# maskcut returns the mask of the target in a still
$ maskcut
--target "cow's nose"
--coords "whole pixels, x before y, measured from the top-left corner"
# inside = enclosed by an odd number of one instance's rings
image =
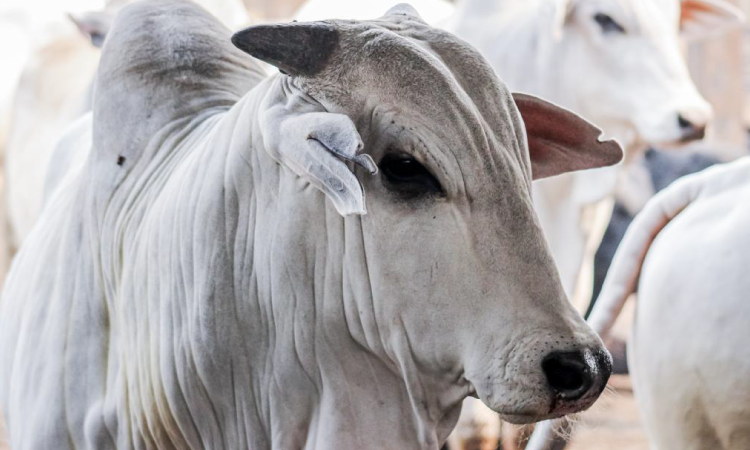
[[[701,121],[691,120],[687,114],[679,113],[677,117],[678,125],[682,134],[681,141],[686,142],[695,140],[699,140],[705,137],[706,125],[706,121]]]
[[[602,390],[611,372],[611,358],[606,351],[592,352],[588,350],[583,351],[555,352],[548,355],[542,362],[542,368],[549,384],[558,399],[569,401],[575,401],[592,392],[594,386],[597,394]]]

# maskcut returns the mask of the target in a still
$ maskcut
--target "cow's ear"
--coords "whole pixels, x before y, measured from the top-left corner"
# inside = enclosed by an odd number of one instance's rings
[[[293,112],[284,105],[271,108],[261,115],[261,124],[268,132],[263,135],[263,143],[265,148],[273,158],[313,185],[327,196],[341,215],[366,214],[364,190],[355,175],[346,163],[348,161],[360,166],[372,174],[377,173],[377,166],[369,155],[362,153],[363,143],[353,121],[346,115],[324,112]]]
[[[514,93],[513,98],[525,124],[533,179],[545,178],[567,172],[608,166],[618,163],[624,156],[619,144],[613,140],[600,140],[602,132],[599,128],[572,112],[536,97],[526,94]]]
[[[725,1],[721,0],[681,0],[681,6],[680,25],[681,35],[686,38],[692,40],[705,38],[715,36],[724,33],[745,22],[745,15],[740,9]]]
[[[82,34],[89,39],[92,45],[96,47],[101,48],[114,20],[114,13],[106,10],[101,11],[91,11],[80,13],[69,13],[68,16]]]

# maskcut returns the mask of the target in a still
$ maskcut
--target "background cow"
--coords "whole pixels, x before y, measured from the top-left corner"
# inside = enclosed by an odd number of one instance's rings
[[[606,339],[625,301],[638,285],[638,309],[631,339],[629,356],[636,397],[650,439],[656,449],[742,449],[750,446],[750,431],[747,404],[750,397],[748,337],[747,319],[750,315],[746,294],[750,288],[744,268],[747,267],[747,230],[750,225],[750,215],[744,207],[750,199],[750,157],[730,164],[717,166],[678,181],[651,200],[631,225],[615,258],[589,322]],[[550,429],[533,437],[527,448],[535,450],[547,448]]]
[[[11,125],[5,159],[5,166],[11,251],[19,247],[36,222],[42,209],[44,180],[55,144],[72,121],[90,110],[90,91],[100,54],[99,49],[118,10],[127,4],[129,0],[114,0],[108,2],[104,10],[94,10],[70,14],[78,29],[70,25],[52,39],[30,54],[24,66],[16,93],[10,120]],[[247,13],[240,0],[197,0],[198,4],[204,7],[229,27],[235,29],[250,22]]]

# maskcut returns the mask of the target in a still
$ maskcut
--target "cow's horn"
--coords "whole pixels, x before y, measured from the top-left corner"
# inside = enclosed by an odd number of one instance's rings
[[[314,76],[325,68],[331,56],[337,48],[339,40],[339,32],[332,24],[323,22],[294,23],[283,24],[260,25],[247,28],[236,33],[232,37],[232,42],[236,47],[252,56],[276,67],[283,72],[293,76]]]

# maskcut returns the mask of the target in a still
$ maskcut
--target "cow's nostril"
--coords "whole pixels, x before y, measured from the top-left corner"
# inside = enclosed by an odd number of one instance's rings
[[[685,118],[682,114],[678,114],[678,124],[681,129],[684,129],[693,128],[693,123],[689,120]]]
[[[542,368],[550,386],[559,397],[566,400],[575,400],[581,398],[591,387],[593,383],[593,378],[592,369],[582,353],[583,352],[556,352],[547,356],[542,363]]]
[[[677,119],[682,135],[680,141],[683,142],[688,142],[701,139],[705,137],[706,128],[706,124],[697,124],[679,113]]]
[[[681,114],[678,114],[677,120],[682,134],[681,142],[688,142],[705,138],[706,127],[706,123],[696,123],[688,119]]]

